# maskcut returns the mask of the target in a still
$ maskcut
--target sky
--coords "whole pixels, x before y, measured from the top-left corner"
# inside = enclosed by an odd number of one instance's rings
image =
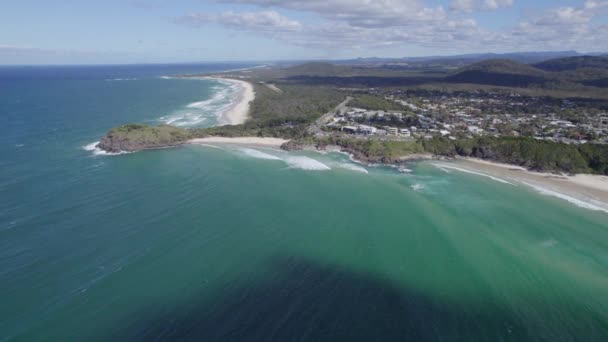
[[[608,52],[608,0],[312,0],[0,0],[0,64],[110,64],[333,59],[344,59],[362,57],[407,57],[487,52],[553,51],[574,50],[581,52]]]

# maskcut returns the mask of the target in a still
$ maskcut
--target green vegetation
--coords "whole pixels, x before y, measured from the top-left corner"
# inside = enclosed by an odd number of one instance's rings
[[[145,142],[157,142],[166,143],[183,141],[191,138],[191,134],[187,129],[179,128],[174,126],[168,125],[151,126],[142,124],[128,124],[112,129],[109,133],[116,138],[129,137],[131,140]]]
[[[563,71],[574,70],[584,68],[593,68],[608,69],[608,57],[592,56],[581,56],[577,57],[569,57],[565,58],[553,59],[546,61],[540,63],[534,64],[534,67],[547,71]]]
[[[392,101],[387,100],[383,97],[364,94],[362,95],[356,95],[353,100],[349,101],[349,106],[354,107],[367,109],[372,110],[397,111],[403,111],[406,109],[401,105]]]
[[[296,149],[306,145],[313,145],[320,149],[330,145],[336,145],[341,147],[343,151],[353,154],[356,159],[368,163],[400,163],[404,161],[424,154],[447,157],[471,157],[520,166],[532,170],[546,172],[588,173],[608,175],[608,146],[591,144],[577,145],[570,145],[521,137],[481,137],[473,139],[451,140],[443,138],[436,138],[429,140],[407,141],[367,139],[362,139],[346,136],[332,136],[328,137],[310,137],[290,142],[285,148],[290,149]]]
[[[572,145],[521,137],[481,137],[479,138],[453,141],[441,138],[437,138],[421,142],[428,153],[452,157],[457,155],[459,156],[472,157],[522,166],[532,170],[554,172],[608,174],[608,146],[588,144],[580,145]]]
[[[582,56],[549,60],[532,66],[510,60],[489,60],[473,64],[460,69],[452,75],[445,78],[445,81],[455,83],[468,83],[514,87],[536,87],[550,89],[585,91],[587,86],[598,87],[605,87],[603,79],[608,78],[608,58],[602,57]]]
[[[540,77],[546,77],[546,73],[542,70],[536,68],[532,66],[507,59],[492,59],[469,65],[458,70],[458,73],[473,71],[481,71],[487,73],[503,74],[522,75]]]
[[[474,90],[501,87],[508,91],[524,92],[533,96],[549,96],[563,98],[577,97],[596,98],[608,98],[602,87],[608,87],[608,58],[587,56],[552,60],[534,65],[530,65],[506,59],[487,60],[465,66],[455,70],[447,64],[438,64],[439,69],[432,71],[414,68],[404,70],[383,64],[363,66],[351,65],[333,65],[326,63],[310,63],[292,67],[254,71],[253,77],[261,80],[303,85],[328,86],[347,88],[404,88],[435,87],[440,86],[450,89],[461,89],[468,88]]]
[[[417,154],[425,154],[423,145],[419,142],[415,141],[398,141],[390,140],[362,139],[346,136],[337,136],[315,137],[310,136],[302,139],[292,141],[285,146],[288,149],[297,149],[307,145],[312,145],[318,148],[325,148],[326,146],[333,145],[341,147],[343,151],[353,154],[356,159],[368,163],[398,163],[402,161],[402,158]]]
[[[250,112],[251,119],[242,125],[224,126],[193,130],[197,136],[208,135],[214,135],[230,137],[243,136],[278,137],[290,139],[298,139],[306,136],[308,125],[326,113],[331,111],[346,98],[346,94],[337,90],[325,87],[317,87],[281,84],[279,88],[283,91],[279,93],[260,85],[255,85],[256,99],[251,103]]]
[[[184,142],[193,137],[192,132],[188,130],[172,126],[166,125],[152,126],[140,124],[127,124],[110,130],[104,138],[100,142],[99,147],[104,150],[111,152],[130,151],[134,151],[149,148],[165,146],[177,145]]]

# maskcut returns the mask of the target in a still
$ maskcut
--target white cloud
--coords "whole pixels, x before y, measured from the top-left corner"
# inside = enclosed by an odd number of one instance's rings
[[[513,4],[513,0],[451,0],[449,8],[453,11],[460,12],[466,12],[468,13],[476,11],[485,10],[496,10],[502,8],[511,7]]]
[[[432,7],[426,7],[421,0],[219,0],[224,3],[243,4],[249,4],[261,6],[311,12],[317,14],[326,19],[344,21],[354,27],[381,27],[407,25],[413,22],[444,20],[446,15],[442,6]]]
[[[212,23],[217,23],[230,28],[242,30],[246,30],[260,32],[270,32],[293,31],[300,30],[302,26],[298,21],[290,19],[274,11],[263,11],[259,12],[226,12],[219,14],[195,13],[173,19],[177,23],[197,27]]]
[[[584,8],[589,10],[594,9],[604,9],[608,8],[608,1],[586,1],[584,5]]]
[[[485,0],[483,3],[483,7],[487,9],[493,10],[505,7],[511,7],[513,4],[513,0]]]
[[[511,36],[510,44],[517,44],[521,46],[533,46],[552,49],[570,49],[593,50],[605,48],[608,37],[608,25],[602,25],[594,24],[594,18],[603,14],[603,10],[608,8],[608,1],[586,1],[581,7],[561,7],[549,9],[540,15],[521,22],[510,32]]]
[[[448,12],[441,7],[429,7],[421,0],[352,0],[215,0],[223,3],[242,4],[259,7],[260,12],[226,12],[217,14],[199,13],[176,18],[175,22],[192,26],[201,26],[210,23],[220,24],[229,29],[250,31],[287,44],[328,51],[337,49],[346,50],[369,49],[371,55],[375,50],[390,47],[404,48],[413,46],[446,51],[489,51],[563,49],[596,50],[608,41],[608,28],[594,23],[593,19],[608,9],[608,0],[589,0],[577,7],[565,7],[551,8],[504,29],[494,31],[485,29],[466,14],[474,11],[491,10],[513,6],[513,0],[452,0]],[[316,15],[316,20],[311,20],[305,15],[303,23],[284,15],[293,11],[306,12]]]

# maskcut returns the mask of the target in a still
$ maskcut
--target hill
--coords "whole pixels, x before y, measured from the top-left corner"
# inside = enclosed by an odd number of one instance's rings
[[[408,63],[412,65],[427,64],[439,64],[455,66],[461,66],[468,65],[486,60],[497,59],[508,59],[523,63],[537,63],[551,59],[576,56],[582,55],[575,51],[530,51],[528,52],[496,53],[479,53],[444,56],[405,57],[401,58],[385,58],[373,57],[334,61],[334,63],[341,64],[351,64],[355,65],[362,64]]]
[[[573,57],[553,59],[538,63],[533,66],[537,68],[546,71],[555,72],[570,71],[584,68],[603,69],[608,70],[608,57],[594,56],[581,56],[577,57]]]
[[[352,72],[352,68],[348,66],[332,64],[323,62],[311,62],[286,68],[282,71],[288,76],[294,75],[317,76],[335,76],[344,75],[348,74]]]
[[[446,82],[459,83],[467,83],[515,87],[527,87],[533,85],[543,85],[549,83],[554,79],[554,75],[529,65],[506,59],[494,59],[473,64],[459,69],[451,75],[445,78]]]
[[[185,143],[188,139],[192,138],[191,133],[187,130],[169,125],[151,126],[140,124],[127,124],[122,126],[112,129],[104,136],[96,147],[108,152],[115,153],[126,151],[130,152],[144,149],[161,147],[176,146]]]

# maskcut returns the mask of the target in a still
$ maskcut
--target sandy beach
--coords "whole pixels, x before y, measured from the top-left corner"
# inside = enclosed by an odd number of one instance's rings
[[[517,166],[492,162],[473,158],[461,158],[453,162],[449,162],[445,164],[457,167],[467,171],[476,172],[501,179],[517,185],[523,185],[545,195],[557,197],[582,207],[594,210],[599,210],[608,212],[608,177],[604,176],[581,174],[572,176],[528,171],[524,168]],[[440,165],[446,162],[438,162],[434,164]]]
[[[254,100],[255,94],[252,83],[236,79],[215,77],[203,77],[206,79],[218,80],[235,84],[239,87],[237,97],[234,102],[222,115],[223,123],[229,125],[236,125],[244,123],[249,117],[250,102]]]
[[[289,141],[284,139],[267,137],[236,137],[232,138],[226,137],[209,137],[203,138],[193,139],[188,142],[194,144],[227,144],[242,145],[257,146],[274,147],[278,147]]]

